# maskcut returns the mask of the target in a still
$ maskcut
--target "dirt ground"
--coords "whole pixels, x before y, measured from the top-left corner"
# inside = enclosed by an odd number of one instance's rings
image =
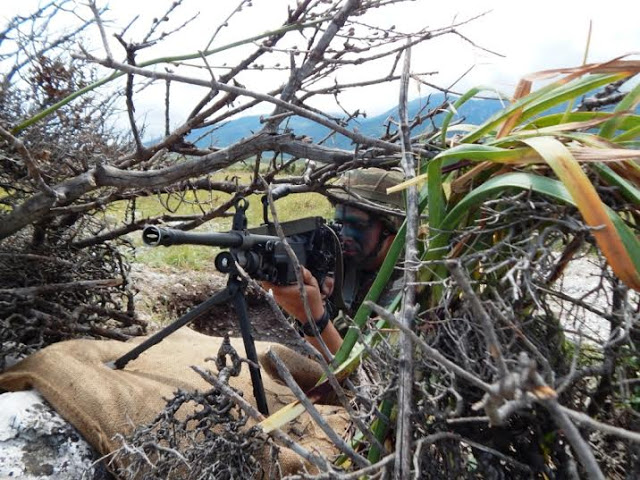
[[[227,277],[217,272],[186,271],[168,268],[160,270],[140,264],[133,264],[131,276],[136,294],[136,309],[141,318],[148,321],[152,332],[154,323],[158,329],[177,319],[191,309],[209,298],[217,292],[225,288]],[[279,323],[274,312],[260,293],[247,288],[246,295],[249,316],[255,340],[272,341],[290,346],[294,345],[295,337],[292,331]],[[200,332],[213,336],[223,336],[227,333],[233,337],[241,337],[239,322],[232,304],[220,304],[192,322],[191,327]]]

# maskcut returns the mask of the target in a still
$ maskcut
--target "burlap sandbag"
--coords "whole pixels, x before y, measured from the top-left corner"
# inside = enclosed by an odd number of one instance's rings
[[[213,387],[189,367],[196,365],[216,371],[213,363],[203,361],[208,357],[216,357],[222,338],[205,336],[187,328],[182,328],[126,366],[125,370],[113,370],[104,364],[116,359],[146,338],[142,337],[125,343],[116,341],[72,340],[51,345],[24,360],[0,375],[0,388],[12,391],[36,388],[62,416],[77,428],[91,445],[101,454],[105,455],[114,451],[119,445],[113,437],[117,434],[128,435],[135,427],[148,423],[155,418],[178,388],[188,391],[204,391]],[[267,366],[262,375],[270,413],[274,412],[295,399],[290,390],[273,376],[273,368],[266,360],[265,353],[272,347],[289,367],[302,389],[312,386],[322,373],[319,365],[283,346],[265,342],[257,342],[256,347],[262,363]],[[330,456],[337,453],[333,445],[306,414],[287,427],[287,433],[303,446]],[[348,426],[347,416],[342,408],[319,404],[319,411],[338,434],[343,434]],[[243,362],[241,375],[230,378],[230,385],[244,392],[244,398],[255,406],[248,366]],[[279,459],[283,474],[293,473],[305,466],[302,459],[287,449],[282,449]],[[243,358],[245,353],[241,339],[232,339],[232,345]]]

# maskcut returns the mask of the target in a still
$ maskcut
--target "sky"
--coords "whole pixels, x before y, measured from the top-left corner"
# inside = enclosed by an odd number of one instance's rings
[[[512,93],[519,79],[530,73],[545,69],[580,65],[583,61],[590,21],[593,27],[587,62],[605,61],[618,56],[640,51],[640,2],[632,0],[610,0],[606,3],[587,0],[539,0],[532,2],[497,0],[449,0],[444,2],[421,0],[406,4],[389,6],[375,12],[366,19],[368,23],[386,27],[393,25],[403,32],[439,28],[486,14],[457,29],[470,41],[457,36],[445,36],[431,40],[412,52],[412,72],[438,72],[423,78],[427,81],[448,88],[465,72],[471,69],[452,89],[463,92],[474,85],[486,85],[508,94]],[[150,57],[204,50],[215,26],[222,22],[239,2],[228,0],[184,0],[183,5],[172,18],[176,25],[198,10],[201,15],[185,29],[177,33],[170,42],[148,52]],[[232,19],[228,27],[220,31],[213,45],[221,45],[276,28],[282,23],[291,0],[253,0],[253,6]],[[110,0],[110,10],[104,17],[109,33],[118,32],[137,14],[143,16],[128,33],[134,37],[137,27],[147,26],[153,15],[161,15],[170,1]],[[360,108],[372,116],[393,107],[397,103],[399,84],[358,89],[342,101],[347,108]],[[149,124],[148,134],[152,135],[161,128],[163,95],[163,85],[149,89],[139,97],[136,113]],[[205,92],[196,86],[175,87],[172,113],[175,123],[182,119]],[[26,13],[40,2],[33,0],[0,0],[0,21],[17,13]],[[247,87],[265,90],[265,86],[278,86],[285,77],[263,71],[259,76],[245,77]],[[250,49],[238,48],[210,58],[211,65],[221,66],[226,62],[233,62]],[[94,53],[104,56],[97,28],[93,28],[87,39]],[[410,97],[422,96],[429,93],[429,89],[412,82]],[[78,2],[74,14],[86,17],[90,14],[85,2]],[[386,71],[390,66],[386,64],[368,67],[367,74]],[[360,77],[346,72],[338,78],[342,81],[357,81]],[[112,39],[111,47],[116,57],[122,57],[122,48]],[[271,107],[262,107],[266,113]],[[140,59],[146,58],[142,51]]]

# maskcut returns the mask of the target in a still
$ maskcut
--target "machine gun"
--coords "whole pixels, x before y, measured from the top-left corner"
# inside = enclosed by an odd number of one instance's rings
[[[239,322],[247,357],[253,364],[249,364],[254,393],[259,411],[267,416],[268,411],[244,294],[247,282],[240,272],[239,267],[251,277],[257,280],[270,282],[279,285],[296,283],[296,274],[294,264],[287,251],[283,240],[276,233],[276,226],[268,220],[266,197],[263,197],[263,210],[264,224],[257,228],[247,229],[246,210],[250,204],[241,196],[235,203],[236,211],[233,218],[231,231],[224,233],[210,233],[186,232],[174,229],[148,226],[143,230],[142,237],[145,244],[152,246],[167,246],[189,244],[229,248],[216,256],[214,264],[217,270],[228,275],[228,286],[113,362],[113,368],[122,369],[131,361],[178,329],[199,317],[216,305],[229,301],[233,302]],[[336,275],[335,302],[341,308],[342,252],[339,238],[334,227],[327,225],[322,217],[310,217],[281,223],[282,230],[299,263],[310,271],[321,285],[327,275]]]
[[[217,270],[225,274],[234,273],[237,263],[252,279],[283,285],[295,283],[296,275],[293,262],[289,255],[281,238],[277,236],[274,224],[269,223],[253,229],[235,226],[231,231],[224,233],[215,232],[211,233],[186,232],[179,230],[149,226],[145,227],[142,234],[143,242],[150,246],[169,246],[187,244],[229,248],[216,256],[214,263]],[[333,268],[335,261],[335,233],[325,222],[322,217],[309,217],[282,223],[281,227],[288,243],[301,265],[310,270],[320,283]],[[245,207],[237,203],[237,211],[234,217],[239,213],[244,216]]]

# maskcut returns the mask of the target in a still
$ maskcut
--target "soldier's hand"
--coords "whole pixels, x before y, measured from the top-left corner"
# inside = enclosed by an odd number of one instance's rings
[[[271,289],[276,302],[289,314],[303,323],[307,323],[308,319],[305,313],[304,305],[299,285],[295,284],[283,286],[279,286],[266,282],[262,282],[262,286],[267,290]],[[322,295],[317,281],[310,271],[303,267],[302,271],[304,286],[312,316],[314,321],[322,317],[325,309]]]

